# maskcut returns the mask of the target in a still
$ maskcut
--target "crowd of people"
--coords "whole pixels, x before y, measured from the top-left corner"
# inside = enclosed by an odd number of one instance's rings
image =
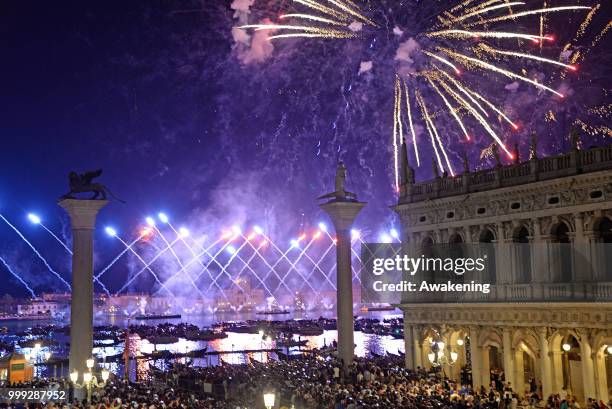
[[[276,398],[276,408],[315,409],[405,409],[409,408],[442,409],[505,409],[528,408],[573,409],[610,409],[605,403],[589,399],[587,406],[581,405],[567,392],[542,400],[536,389],[519,398],[510,384],[501,380],[493,381],[489,387],[474,391],[469,386],[454,382],[444,377],[442,373],[427,372],[423,370],[411,371],[404,369],[400,357],[379,357],[357,360],[345,370],[339,360],[312,355],[295,360],[259,362],[253,361],[249,364],[208,367],[196,367],[188,365],[173,365],[169,370],[152,372],[149,379],[133,382],[114,377],[103,388],[92,390],[89,405],[86,401],[67,403],[58,406],[34,404],[25,407],[120,409],[125,408],[143,409],[172,408],[223,409],[264,408],[263,393],[274,391]],[[51,380],[46,384],[40,383],[30,386],[45,387],[70,387],[67,383],[61,384]]]

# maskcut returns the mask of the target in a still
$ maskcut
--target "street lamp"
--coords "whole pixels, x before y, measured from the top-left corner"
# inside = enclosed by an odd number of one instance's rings
[[[269,393],[264,393],[263,397],[264,399],[264,405],[267,409],[271,409],[274,407],[275,403],[275,393],[273,392],[267,392]]]
[[[565,343],[562,345],[562,349],[566,352],[570,351],[571,347],[571,345],[567,343]]]
[[[110,376],[110,372],[106,369],[102,369],[101,374],[102,382],[98,382],[97,377],[93,374],[92,369],[94,365],[94,358],[86,359],[86,365],[88,370],[83,373],[83,383],[78,383],[79,376],[79,372],[77,370],[73,370],[70,374],[70,379],[75,388],[87,388],[87,402],[90,403],[91,401],[91,394],[93,388],[102,388],[106,386],[106,383]]]
[[[443,365],[453,365],[456,363],[458,356],[458,352],[450,352],[450,357],[446,356],[444,351],[445,343],[440,341],[441,342],[431,341],[431,352],[427,356],[433,367],[439,367]]]

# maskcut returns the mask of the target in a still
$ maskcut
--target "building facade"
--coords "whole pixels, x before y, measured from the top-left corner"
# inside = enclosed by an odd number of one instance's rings
[[[533,148],[530,160],[502,166],[497,155],[497,167],[472,173],[465,165],[464,174],[452,178],[444,176],[422,183],[414,183],[414,173],[408,164],[405,144],[402,153],[402,183],[399,202],[395,209],[400,216],[406,250],[412,254],[422,254],[435,244],[485,244],[494,247],[492,267],[480,280],[491,283],[491,292],[464,294],[459,298],[449,295],[448,299],[409,294],[402,299],[405,330],[406,364],[409,368],[438,366],[447,375],[457,380],[462,377],[475,387],[488,386],[492,377],[502,376],[521,396],[526,390],[536,389],[546,398],[552,393],[571,393],[583,401],[590,397],[609,402],[612,374],[612,147],[578,150],[577,143],[569,154],[538,159]]]
[[[38,316],[42,315],[55,316],[59,313],[59,305],[55,302],[39,300],[32,300],[27,303],[17,305],[17,314],[20,316]]]

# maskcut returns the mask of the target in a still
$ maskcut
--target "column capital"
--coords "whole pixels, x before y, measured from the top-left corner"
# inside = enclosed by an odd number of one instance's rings
[[[71,219],[71,225],[73,230],[94,230],[96,217],[100,209],[108,204],[108,200],[91,200],[69,199],[64,199],[58,202],[59,206],[65,209]]]
[[[331,218],[336,230],[346,230],[350,229],[357,215],[367,203],[354,201],[331,201],[320,205],[320,206]]]

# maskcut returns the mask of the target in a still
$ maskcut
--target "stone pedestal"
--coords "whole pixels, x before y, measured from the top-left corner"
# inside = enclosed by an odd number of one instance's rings
[[[98,211],[108,203],[108,201],[98,200],[88,200],[64,199],[59,202],[60,206],[66,210],[70,217],[73,237],[72,278],[71,319],[69,365],[69,372],[77,370],[81,378],[86,369],[86,360],[92,357],[93,339],[93,231]]]
[[[354,334],[353,311],[352,280],[351,255],[351,227],[357,215],[365,205],[363,202],[333,200],[320,206],[331,218],[335,228],[337,243],[337,313],[338,345],[338,356],[346,367],[352,363],[354,354]]]

